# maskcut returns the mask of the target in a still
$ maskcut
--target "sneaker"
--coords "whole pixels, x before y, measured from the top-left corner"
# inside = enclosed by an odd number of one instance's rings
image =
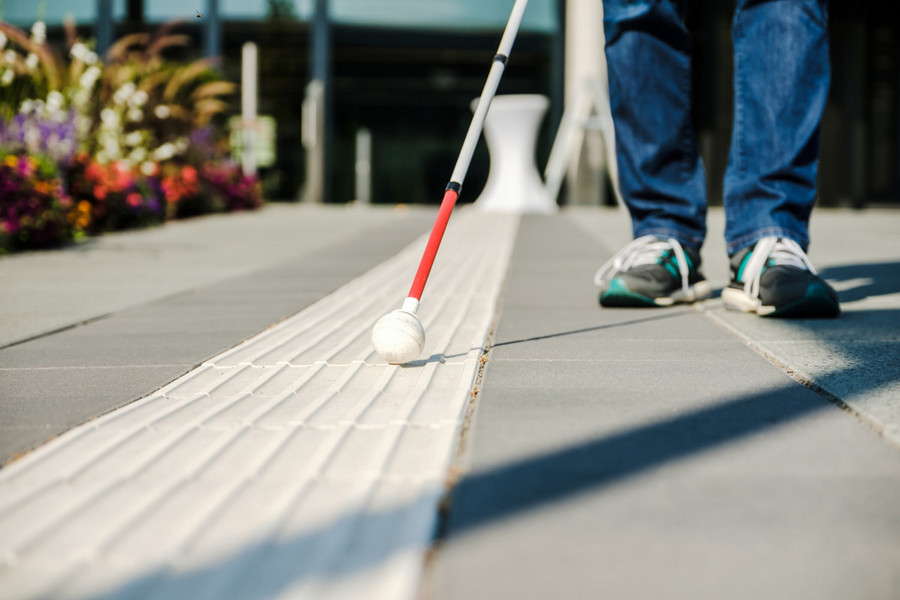
[[[818,275],[801,247],[791,239],[772,237],[762,238],[755,246],[737,253],[731,260],[732,279],[728,287],[723,290],[722,299],[726,307],[733,310],[755,313],[761,316],[797,318],[832,318],[840,315],[840,308],[836,292]]]
[[[620,251],[597,271],[593,282],[602,289],[598,300],[603,307],[641,307],[668,306],[678,303],[690,303],[710,296],[712,289],[699,270],[700,260],[699,252],[693,248],[683,247],[677,240],[645,236],[634,240]]]

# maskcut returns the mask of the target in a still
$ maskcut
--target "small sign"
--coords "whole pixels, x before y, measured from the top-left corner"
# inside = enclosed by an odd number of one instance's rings
[[[249,123],[254,139],[256,166],[265,168],[274,165],[276,157],[276,121],[274,117],[268,116],[258,116],[253,123]],[[233,116],[228,123],[230,130],[230,144],[232,155],[236,160],[242,156],[244,145],[244,133],[247,128],[240,116]]]

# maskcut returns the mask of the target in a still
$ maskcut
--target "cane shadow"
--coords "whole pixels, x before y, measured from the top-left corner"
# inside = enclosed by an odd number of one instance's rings
[[[278,597],[287,591],[365,574],[407,552],[424,552],[430,536],[442,543],[506,520],[527,517],[530,513],[585,493],[599,493],[655,469],[724,447],[836,407],[822,397],[789,381],[778,388],[731,398],[656,422],[465,474],[452,492],[449,516],[439,521],[437,508],[441,489],[428,489],[402,504],[378,511],[364,506],[290,538],[273,532],[212,563],[187,570],[163,566],[137,576],[104,593],[90,597],[94,600],[108,600],[150,596],[154,598],[235,597],[254,599]],[[853,369],[835,375],[852,376]]]
[[[517,339],[501,341],[486,346],[472,347],[465,352],[459,352],[454,354],[436,353],[425,359],[421,359],[402,365],[406,367],[420,367],[433,362],[444,363],[449,360],[466,356],[475,349],[484,353],[494,348],[541,341],[557,338],[588,334],[624,327],[671,319],[686,313],[690,309],[672,309],[660,314],[613,323],[608,323],[600,325],[544,334]]]

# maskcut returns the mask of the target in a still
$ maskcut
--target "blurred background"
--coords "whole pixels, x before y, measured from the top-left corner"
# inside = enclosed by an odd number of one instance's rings
[[[257,168],[267,201],[313,201],[343,203],[358,200],[357,153],[371,148],[368,200],[374,203],[438,203],[471,117],[469,102],[479,94],[513,1],[486,0],[0,0],[0,19],[27,31],[37,19],[47,23],[47,43],[63,51],[66,46],[65,18],[70,15],[80,38],[93,41],[100,57],[118,39],[135,32],[150,32],[168,23],[174,33],[185,35],[187,43],[162,50],[169,61],[188,61],[212,57],[225,80],[240,83],[243,44],[253,41],[258,49],[258,113],[265,123],[258,136]],[[895,0],[867,0],[860,2],[832,1],[831,10],[833,76],[831,94],[823,128],[820,204],[834,206],[900,206],[900,44]],[[596,0],[531,0],[499,94],[543,94],[551,100],[535,153],[540,171],[546,163],[567,103],[573,103],[572,63],[597,50],[587,39],[602,37]],[[708,170],[712,205],[721,204],[721,177],[726,162],[731,123],[730,1],[692,0],[688,19],[695,38],[696,126]],[[567,183],[560,192],[559,203],[610,203],[612,198],[602,159],[582,160],[572,156]],[[469,172],[462,201],[474,201],[487,178],[490,162],[486,145],[482,141]],[[220,119],[239,131],[240,92],[233,93]],[[303,114],[321,116],[319,131],[303,121]],[[310,191],[311,169],[321,169],[322,182]],[[320,163],[309,160],[317,152]]]

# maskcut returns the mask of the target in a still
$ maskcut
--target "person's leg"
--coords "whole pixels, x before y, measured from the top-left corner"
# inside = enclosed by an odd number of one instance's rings
[[[691,115],[690,39],[683,18],[685,0],[604,0],[604,22],[611,108],[615,129],[620,191],[632,217],[635,238],[648,235],[675,239],[685,246],[700,249],[706,233],[706,197],[705,176],[698,150]]]
[[[635,240],[619,252],[596,273],[595,282],[601,289],[599,300],[602,306],[665,306],[682,302],[692,302],[710,295],[711,289],[700,272],[700,249],[706,233],[706,200],[705,177],[697,146],[691,115],[690,39],[683,20],[685,0],[604,0],[604,22],[611,108],[615,129],[620,192],[631,214]]]
[[[725,236],[730,256],[768,236],[786,237],[796,242],[805,250],[809,244],[808,221],[816,197],[820,123],[827,97],[830,77],[827,31],[827,0],[737,0],[733,22],[734,66],[734,122],[729,159],[724,182],[726,221]]]
[[[735,105],[733,137],[725,180],[726,240],[731,258],[732,279],[721,295],[726,307],[767,316],[802,317],[835,317],[841,312],[836,292],[819,277],[805,253],[809,243],[808,223],[817,192],[820,123],[828,93],[830,74],[827,29],[827,0],[736,0],[733,30],[735,57]]]

